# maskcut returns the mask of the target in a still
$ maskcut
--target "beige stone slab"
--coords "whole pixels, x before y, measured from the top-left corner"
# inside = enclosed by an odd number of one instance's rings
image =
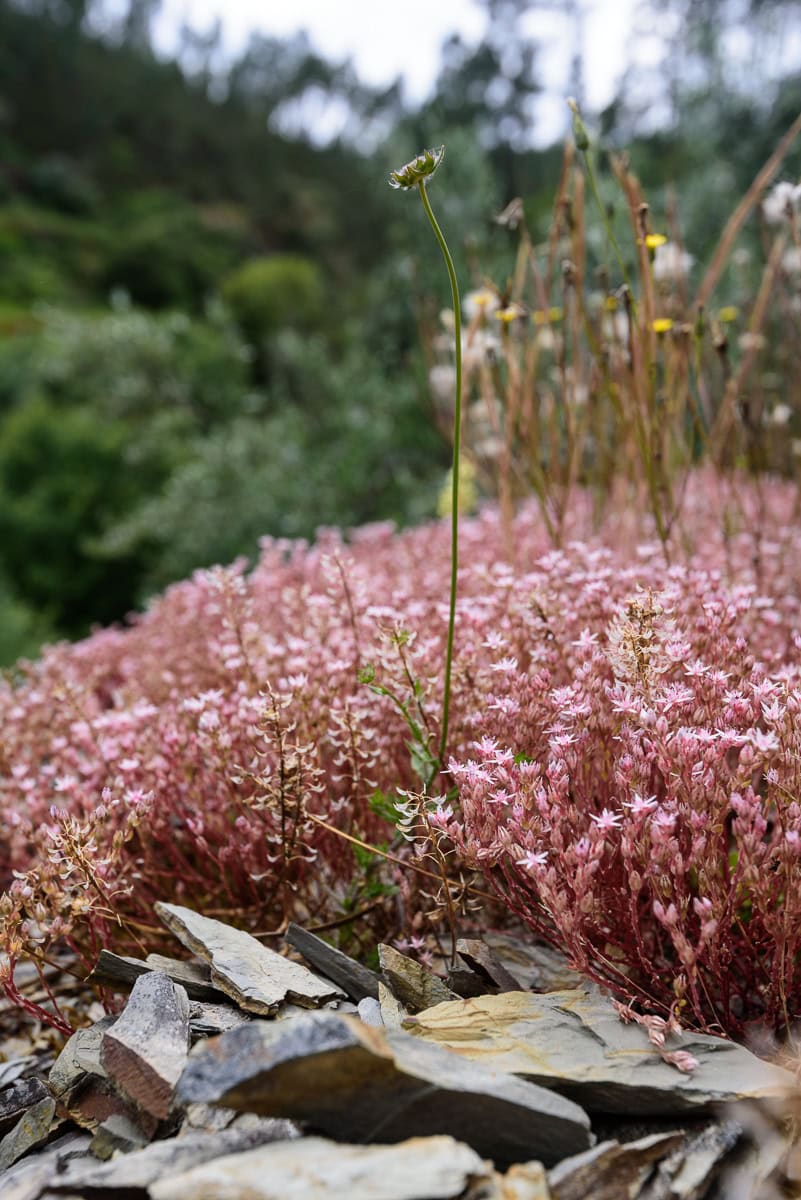
[[[787,1096],[793,1089],[794,1077],[725,1039],[690,1033],[669,1041],[666,1048],[687,1050],[700,1062],[697,1069],[688,1075],[663,1062],[639,1025],[622,1023],[608,998],[590,984],[580,989],[544,994],[512,992],[440,1004],[403,1021],[403,1029],[476,1063],[525,1078],[571,1097],[590,1111],[653,1115],[668,1115],[708,1109],[725,1102]]]
[[[209,964],[212,983],[237,1003],[243,1010],[261,1015],[272,1015],[284,1001],[290,1001],[305,1007],[315,1007],[334,999],[345,999],[344,993],[332,983],[264,946],[252,935],[177,905],[157,903],[155,909],[159,917],[182,944]]]

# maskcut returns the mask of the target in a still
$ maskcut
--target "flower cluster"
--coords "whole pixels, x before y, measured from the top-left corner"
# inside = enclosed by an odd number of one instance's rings
[[[508,909],[626,1001],[697,1027],[740,1034],[750,1020],[781,1027],[801,1012],[801,532],[793,523],[795,489],[779,482],[750,483],[701,471],[690,478],[669,566],[642,505],[615,505],[600,532],[593,534],[593,501],[578,492],[566,518],[564,548],[553,550],[536,505],[522,506],[510,533],[495,508],[464,521],[447,770],[409,814],[425,818],[429,871],[481,872]],[[206,571],[168,590],[129,630],[103,630],[76,646],[57,645],[0,685],[0,881],[7,889],[0,915],[7,989],[16,959],[67,941],[89,965],[98,945],[158,948],[153,901],[184,903],[261,932],[278,931],[288,919],[322,925],[347,921],[368,940],[420,934],[420,910],[431,907],[413,881],[449,900],[448,890],[397,865],[414,850],[386,821],[405,797],[419,797],[438,743],[447,612],[448,525],[440,521],[399,535],[387,526],[365,527],[349,539],[325,530],[314,545],[265,539],[259,564]],[[389,860],[363,849],[391,841]]]

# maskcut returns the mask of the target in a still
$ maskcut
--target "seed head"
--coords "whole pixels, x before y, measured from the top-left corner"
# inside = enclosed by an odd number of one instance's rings
[[[428,179],[433,175],[439,166],[444,156],[445,147],[442,145],[434,149],[426,149],[415,158],[400,168],[389,173],[389,184],[394,188],[404,190],[410,190],[422,183],[426,184]]]

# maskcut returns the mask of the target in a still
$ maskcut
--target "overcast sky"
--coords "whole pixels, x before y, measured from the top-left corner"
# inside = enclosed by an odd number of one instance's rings
[[[438,68],[441,44],[447,35],[458,31],[467,42],[479,41],[485,28],[485,11],[470,0],[285,0],[165,0],[156,27],[157,43],[165,50],[175,49],[178,31],[184,21],[196,29],[208,29],[218,15],[222,18],[226,49],[233,54],[241,50],[253,30],[284,37],[305,28],[317,50],[328,59],[352,58],[360,77],[367,83],[385,84],[402,74],[408,99],[419,101],[430,91]],[[635,0],[584,0],[583,45],[587,105],[596,110],[612,99],[631,47]],[[566,125],[564,98],[567,93],[573,31],[568,19],[557,13],[529,14],[525,28],[541,46],[538,70],[549,94],[538,102],[535,141],[546,143],[561,135]],[[636,40],[639,60],[647,51],[642,35]]]

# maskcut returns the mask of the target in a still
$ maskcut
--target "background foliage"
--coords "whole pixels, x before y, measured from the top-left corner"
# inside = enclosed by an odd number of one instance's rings
[[[352,525],[386,517],[405,524],[433,514],[450,453],[439,431],[428,383],[438,311],[446,301],[440,267],[421,232],[420,213],[382,186],[386,171],[434,140],[448,145],[448,181],[437,201],[465,282],[504,281],[513,271],[518,242],[492,218],[519,194],[533,239],[548,238],[562,148],[531,149],[532,101],[543,87],[538,47],[525,30],[535,0],[484,0],[488,31],[477,45],[448,39],[433,93],[423,105],[409,106],[397,84],[382,90],[364,86],[348,63],[326,62],[305,40],[255,36],[239,58],[223,63],[218,32],[185,31],[178,62],[159,59],[152,46],[153,0],[131,0],[120,17],[87,0],[0,0],[0,663],[34,651],[44,638],[82,636],[94,623],[121,620],[155,590],[201,566],[256,553],[261,535],[311,537],[318,525]],[[660,0],[642,9],[662,37],[663,69],[639,67],[636,55],[613,103],[595,121],[605,151],[627,147],[661,223],[677,222],[673,193],[682,194],[680,234],[701,267],[730,209],[796,114],[800,78],[777,50],[799,23],[798,5],[778,2]],[[337,101],[348,115],[336,140],[322,144],[306,114],[314,96]],[[616,221],[626,217],[602,151],[599,162],[601,192]],[[738,30],[752,51],[747,80],[731,55]],[[745,263],[736,282],[743,293],[756,287]],[[796,150],[784,170],[797,179],[800,159]],[[755,220],[746,232],[756,247],[763,233]],[[581,62],[575,60],[572,83],[581,94]]]

